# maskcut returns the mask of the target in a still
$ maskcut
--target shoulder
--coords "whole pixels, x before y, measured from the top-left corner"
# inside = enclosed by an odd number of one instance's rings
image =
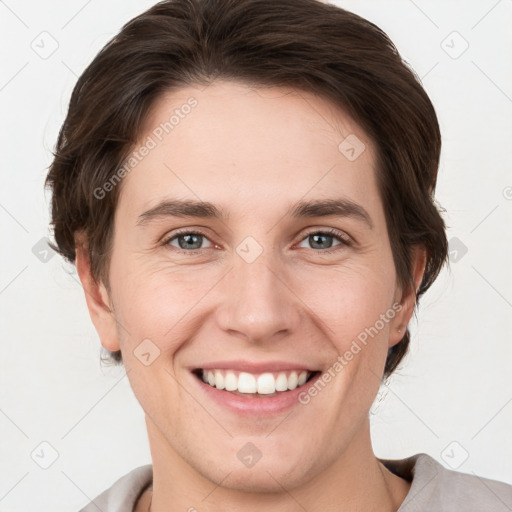
[[[486,512],[491,510],[495,512],[510,512],[512,508],[512,486],[502,482],[481,477],[474,474],[467,474],[447,469],[433,458],[426,454],[420,453],[406,459],[396,460],[380,460],[389,470],[412,482],[410,490],[398,512]]]
[[[114,482],[111,487],[105,490],[87,505],[78,512],[96,512],[100,510],[103,512],[132,512],[136,501],[144,489],[151,483],[153,475],[152,464],[137,467]]]

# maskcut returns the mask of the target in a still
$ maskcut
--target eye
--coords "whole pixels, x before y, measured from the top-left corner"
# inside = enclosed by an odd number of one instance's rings
[[[214,247],[205,234],[199,231],[184,230],[173,234],[162,241],[162,245],[172,247],[179,251],[191,254],[196,254],[201,252],[201,250]],[[323,230],[311,231],[302,239],[301,243],[308,242],[313,249],[318,249],[324,253],[328,253],[336,251],[340,249],[344,246],[351,246],[351,239],[345,234],[334,229]],[[206,239],[210,245],[203,248],[203,243]],[[333,245],[333,239],[338,241],[338,244]]]
[[[196,231],[183,231],[174,234],[170,237],[166,238],[162,243],[162,245],[169,245],[185,252],[192,253],[196,252],[209,247],[202,247],[203,240],[208,240],[212,247],[213,245],[203,233]],[[178,244],[178,247],[173,243],[175,240]]]
[[[329,230],[313,231],[308,233],[301,243],[308,242],[313,249],[319,249],[323,252],[333,252],[341,248],[340,246],[350,246],[350,240],[347,235],[343,234],[343,233],[333,229],[327,229]],[[332,239],[338,240],[339,244],[333,245]]]

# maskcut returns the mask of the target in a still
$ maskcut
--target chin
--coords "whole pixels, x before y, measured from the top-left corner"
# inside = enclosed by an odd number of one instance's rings
[[[221,486],[228,489],[251,493],[264,494],[282,493],[284,489],[288,490],[296,487],[309,479],[301,467],[300,475],[295,464],[285,460],[279,462],[268,461],[265,465],[261,459],[256,465],[251,468],[241,468],[237,466],[231,469],[232,472],[222,481]]]

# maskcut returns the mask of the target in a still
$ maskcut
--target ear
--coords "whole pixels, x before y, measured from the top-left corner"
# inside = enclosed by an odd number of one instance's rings
[[[413,247],[411,258],[412,268],[412,274],[414,285],[402,291],[400,299],[396,301],[400,304],[401,308],[397,312],[390,326],[391,330],[389,340],[390,347],[400,342],[404,337],[406,328],[412,316],[416,302],[416,294],[421,284],[425,270],[427,257],[426,250],[423,246],[418,245]]]
[[[79,234],[75,239],[75,263],[79,277],[83,287],[86,301],[90,316],[100,338],[101,344],[107,349],[111,351],[116,351],[120,349],[115,319],[107,289],[102,282],[98,283],[92,276],[88,244],[84,234]]]

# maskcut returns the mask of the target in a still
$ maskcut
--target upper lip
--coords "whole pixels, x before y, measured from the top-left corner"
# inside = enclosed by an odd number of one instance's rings
[[[211,362],[192,368],[193,369],[213,370],[218,369],[232,370],[257,374],[267,372],[290,371],[307,371],[312,372],[316,371],[310,367],[297,363],[286,361],[253,362],[245,360],[224,360]]]

